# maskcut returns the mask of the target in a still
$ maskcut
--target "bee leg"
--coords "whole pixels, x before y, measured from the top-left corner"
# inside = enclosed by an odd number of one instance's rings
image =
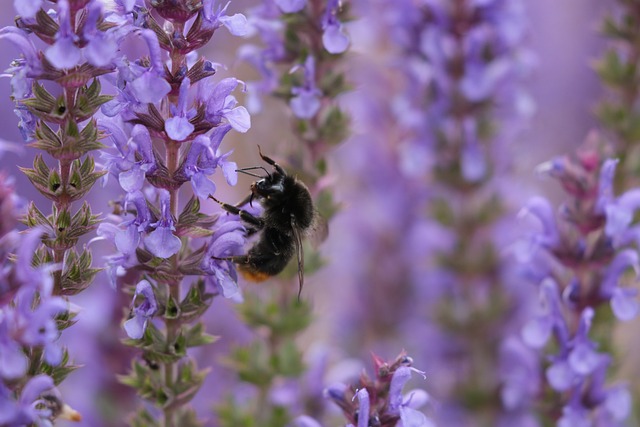
[[[234,263],[241,264],[245,264],[249,263],[249,256],[247,255],[242,255],[238,256],[220,257],[218,257],[212,256],[211,258],[218,260],[230,261]]]
[[[286,172],[282,169],[282,167],[278,165],[275,161],[268,157],[262,154],[260,145],[258,145],[259,153],[260,157],[267,163],[275,168],[276,171],[280,174],[286,176]]]
[[[240,207],[246,205],[248,202],[251,206],[251,204],[253,197],[253,193],[251,193],[239,202],[234,205],[235,207],[240,208]]]
[[[223,209],[232,214],[239,215],[241,219],[252,225],[256,229],[260,229],[264,226],[263,220],[259,218],[254,216],[248,212],[237,207],[220,201],[211,195],[209,195],[209,199],[210,198],[222,206]]]

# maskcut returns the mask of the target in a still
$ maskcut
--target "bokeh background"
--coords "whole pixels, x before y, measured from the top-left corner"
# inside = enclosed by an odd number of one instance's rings
[[[375,11],[355,1],[355,20],[347,25],[353,44],[346,58],[347,77],[354,89],[340,100],[345,109],[354,116],[352,137],[330,154],[331,181],[342,210],[329,223],[329,236],[321,248],[326,264],[322,270],[306,279],[304,295],[314,306],[314,323],[301,339],[300,345],[308,350],[309,360],[324,354],[330,368],[325,380],[328,384],[337,371],[359,369],[358,359],[368,365],[370,351],[374,350],[384,358],[393,358],[404,345],[385,334],[384,329],[355,324],[370,307],[358,289],[359,272],[363,267],[361,233],[354,233],[354,218],[379,230],[402,218],[394,217],[394,208],[406,190],[399,185],[371,186],[363,184],[376,176],[363,176],[363,169],[372,174],[385,169],[384,158],[369,156],[362,137],[371,131],[385,133],[394,123],[378,123],[379,129],[371,129],[358,110],[363,103],[383,102],[371,85],[373,75],[391,73],[380,60],[389,46],[376,28]],[[598,30],[602,15],[612,7],[612,1],[588,0],[560,2],[553,0],[526,1],[528,27],[525,45],[535,57],[535,65],[523,85],[535,104],[535,112],[512,143],[514,175],[522,202],[535,193],[558,199],[561,193],[550,180],[542,179],[534,173],[535,166],[548,159],[575,150],[595,124],[592,110],[604,91],[591,65],[605,47]],[[92,288],[72,301],[82,309],[78,324],[62,336],[74,358],[84,366],[64,383],[65,397],[86,416],[80,425],[93,427],[122,425],[135,400],[130,390],[117,384],[115,374],[125,374],[132,352],[119,343],[124,334],[119,323],[130,301],[122,293],[111,288],[105,275],[100,274]],[[223,337],[205,353],[197,354],[201,365],[211,365],[212,371],[196,402],[203,414],[234,387],[233,375],[224,365],[225,354],[231,344],[247,342],[252,334],[238,319],[233,301],[216,299],[206,317],[208,332]],[[297,143],[289,130],[289,110],[277,100],[267,100],[262,113],[252,115],[252,128],[247,134],[228,136],[223,148],[234,148],[234,161],[241,165],[258,165],[257,142],[276,159],[282,153]],[[251,80],[258,78],[253,70],[236,59],[236,51],[247,40],[237,40],[220,31],[202,55],[229,68],[219,75]],[[0,169],[15,177],[19,194],[26,199],[45,204],[45,200],[31,186],[17,168],[31,164],[33,151],[26,147],[18,153],[5,153],[0,160]],[[9,78],[0,79],[0,139],[21,143],[10,95]],[[380,247],[379,259],[381,271],[389,265],[389,275],[398,274],[392,266],[402,264],[397,258],[408,256],[401,249],[405,236],[391,235]],[[118,193],[118,188],[109,186],[93,190],[89,197],[95,211],[108,215],[110,208],[108,201]],[[226,200],[240,200],[251,182],[249,177],[242,177],[234,191],[226,190],[219,197]],[[13,17],[12,0],[0,0],[0,26],[11,25]],[[0,63],[5,69],[17,52],[6,42],[0,45]],[[94,265],[99,266],[110,248],[97,243],[93,245]],[[241,12],[256,2],[249,0],[234,0],[231,10]],[[361,327],[369,334],[348,346],[349,336]],[[381,300],[397,298],[398,289],[388,289],[388,294],[377,295]],[[255,284],[241,283],[247,293]],[[418,366],[431,375],[431,366]],[[375,233],[370,238],[378,239],[385,233]],[[415,340],[425,339],[416,334]]]

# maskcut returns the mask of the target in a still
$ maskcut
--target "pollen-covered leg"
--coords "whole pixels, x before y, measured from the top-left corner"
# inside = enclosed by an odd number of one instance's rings
[[[237,207],[220,201],[211,195],[209,195],[209,198],[220,204],[223,209],[232,214],[239,215],[241,219],[254,226],[254,228],[258,229],[262,228],[264,224],[261,218],[256,217],[250,213]]]

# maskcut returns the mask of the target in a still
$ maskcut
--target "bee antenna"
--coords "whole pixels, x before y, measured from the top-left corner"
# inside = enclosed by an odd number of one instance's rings
[[[247,171],[253,170],[260,169],[264,171],[269,178],[271,178],[270,174],[264,167],[260,166],[256,166],[254,167],[250,167],[238,169],[236,169],[236,172],[238,172],[246,174],[255,177],[259,178],[263,178],[264,177]]]

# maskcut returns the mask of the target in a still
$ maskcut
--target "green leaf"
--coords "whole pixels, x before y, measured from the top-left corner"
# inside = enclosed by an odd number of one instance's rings
[[[204,325],[201,321],[195,325],[191,327],[185,327],[186,331],[184,334],[185,338],[185,345],[188,347],[193,347],[211,344],[220,338],[206,333]]]

